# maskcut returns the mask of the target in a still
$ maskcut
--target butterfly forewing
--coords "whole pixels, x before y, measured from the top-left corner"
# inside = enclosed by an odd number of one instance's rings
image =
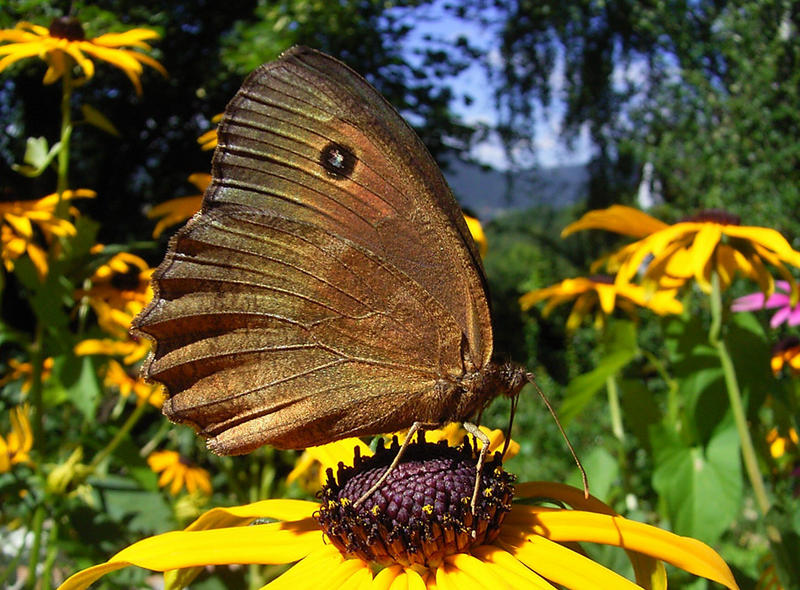
[[[372,87],[338,61],[308,49],[298,49],[256,71],[232,100],[221,123],[210,184],[202,210],[172,240],[168,254],[154,275],[155,298],[134,324],[156,342],[145,370],[148,377],[166,384],[170,397],[163,410],[170,418],[195,425],[218,453],[244,453],[266,443],[296,449],[352,435],[374,434],[407,427],[413,420],[446,420],[450,409],[440,383],[459,380],[468,365],[479,369],[491,356],[491,330],[482,268],[460,213],[432,159],[409,127]]]

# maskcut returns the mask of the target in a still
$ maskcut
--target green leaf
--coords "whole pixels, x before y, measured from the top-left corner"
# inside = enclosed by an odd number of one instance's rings
[[[615,375],[631,361],[636,355],[636,350],[622,349],[605,357],[595,369],[573,379],[566,387],[564,400],[559,409],[559,414],[561,421],[565,425],[585,408],[599,390],[604,387],[608,378]]]
[[[640,447],[650,450],[650,427],[661,421],[662,415],[659,405],[652,392],[641,380],[624,379],[619,381],[619,387],[621,394],[621,405],[625,419],[625,424],[637,439]]]
[[[98,110],[87,104],[82,104],[81,109],[85,122],[113,136],[120,137],[120,133],[109,119]]]
[[[36,177],[40,175],[54,159],[59,152],[62,144],[58,142],[48,149],[48,143],[46,137],[39,137],[37,138],[28,138],[26,142],[26,148],[23,159],[24,164],[20,165],[16,164],[12,164],[12,169],[21,174],[28,177]]]
[[[612,320],[610,319],[603,334],[603,345],[608,354],[624,350],[637,352],[637,334],[635,325],[632,321],[624,320]]]
[[[96,409],[102,394],[102,389],[93,359],[88,357],[70,357],[65,361],[58,364],[57,368],[60,379],[72,404],[83,414],[87,421],[95,421]]]
[[[653,427],[652,432],[652,444],[655,451],[655,468],[653,476],[653,485],[666,505],[668,514],[676,533],[695,537],[712,545],[737,517],[741,505],[742,483],[738,435],[734,425],[729,420],[717,430],[706,447],[685,445],[676,431],[662,427]]]
[[[160,492],[144,491],[138,488],[134,482],[127,478],[118,476],[107,475],[101,480],[93,478],[89,481],[103,497],[105,510],[108,516],[116,522],[126,522],[126,530],[146,534],[160,533],[172,529],[174,525],[172,510]]]

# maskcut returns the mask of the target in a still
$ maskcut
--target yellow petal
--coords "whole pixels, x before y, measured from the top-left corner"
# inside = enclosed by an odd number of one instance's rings
[[[151,47],[143,41],[154,39],[160,39],[160,34],[153,30],[142,28],[136,28],[120,33],[106,33],[92,39],[91,42],[94,44],[112,48],[126,46],[135,46],[146,50]]]
[[[39,278],[42,279],[47,275],[48,269],[47,255],[45,251],[33,244],[29,244],[26,249],[29,257],[31,261],[34,265],[37,271]]]
[[[2,435],[0,435],[0,473],[5,473],[9,471],[11,467],[10,455],[7,443]]]
[[[86,79],[91,79],[94,75],[95,70],[93,62],[85,56],[80,49],[78,44],[70,43],[64,49],[76,62],[83,71]]]
[[[643,237],[664,229],[668,225],[637,209],[619,205],[613,205],[607,209],[590,211],[585,214],[577,221],[570,224],[562,231],[561,236],[565,237],[575,232],[590,229],[603,229],[617,233],[634,237]]]
[[[397,579],[400,578],[402,582],[405,582],[407,587],[407,578],[402,567],[398,565],[393,565],[383,569],[376,574],[371,586],[371,590],[388,590],[393,587]]]
[[[444,561],[452,565],[465,574],[476,581],[480,588],[485,588],[510,589],[510,586],[506,580],[495,575],[494,571],[473,555],[466,553],[456,553],[446,557]]]
[[[723,227],[723,232],[727,235],[759,244],[772,251],[783,260],[795,266],[800,266],[800,252],[793,249],[785,238],[776,230],[769,228],[749,226],[740,226],[728,225]]]
[[[295,521],[306,521],[312,517],[313,513],[319,509],[319,503],[302,500],[284,499],[271,499],[245,505],[225,508],[220,507],[207,511],[190,525],[186,530],[201,530],[247,524],[257,518],[267,518],[290,522]]]
[[[598,297],[601,309],[608,315],[613,314],[616,296],[616,288],[612,285],[608,285],[599,283],[594,286]]]
[[[11,411],[10,416],[12,431],[17,437],[18,445],[15,451],[25,453],[32,449],[33,436],[31,424],[28,415],[29,410],[27,406],[18,406]]]
[[[562,502],[574,507],[593,512],[615,515],[617,514],[612,508],[593,496],[586,499],[583,490],[561,483],[546,481],[535,481],[515,484],[514,494],[516,498],[542,498],[551,499]],[[513,514],[518,505],[514,505],[511,510]]]
[[[412,569],[410,568],[405,570],[405,574],[407,578],[407,582],[408,590],[425,590],[426,586],[425,581],[419,573]]]
[[[300,590],[304,588],[315,589],[315,584],[319,584],[319,572],[327,572],[339,566],[344,560],[340,552],[332,545],[322,545],[311,552],[288,570],[265,586],[262,589],[277,590]]]
[[[686,537],[682,537],[658,528],[617,516],[574,510],[546,510],[534,507],[517,505],[505,519],[503,533],[517,526],[517,531],[526,531],[528,541],[537,534],[559,542],[578,542],[582,541],[614,545],[662,560],[693,574],[718,582],[730,588],[738,588],[728,566],[715,551],[700,541]]]
[[[540,588],[552,590],[552,584],[524,565],[512,555],[499,547],[492,545],[484,545],[476,548],[471,553],[487,564],[495,568],[498,576],[502,576],[513,588]]]
[[[706,277],[706,267],[710,260],[722,236],[721,226],[714,223],[704,223],[695,236],[693,243],[689,249],[689,257],[691,261],[694,277],[701,289],[705,292],[710,292],[711,288]]]
[[[445,562],[436,569],[436,585],[441,590],[483,590],[487,587],[480,584],[473,578],[450,563]]]
[[[3,53],[9,53],[2,59],[0,59],[0,72],[19,60],[39,55],[42,47],[37,43],[35,44],[30,44],[10,46],[5,46]]]
[[[564,586],[582,590],[607,590],[612,588],[616,590],[641,590],[637,585],[588,558],[542,536],[532,535],[525,540],[508,540],[502,532],[496,542],[526,565],[547,579]]]

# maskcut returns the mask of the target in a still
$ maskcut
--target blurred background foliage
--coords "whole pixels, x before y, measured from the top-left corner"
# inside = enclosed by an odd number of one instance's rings
[[[657,217],[672,223],[702,208],[720,208],[740,215],[744,224],[777,228],[796,249],[800,241],[800,165],[800,46],[798,5],[783,0],[674,2],[510,0],[352,1],[296,0],[87,1],[5,0],[0,6],[0,28],[9,29],[22,19],[47,26],[53,18],[72,13],[84,22],[88,37],[143,26],[162,34],[152,55],[170,72],[166,79],[146,67],[141,97],[132,93],[122,72],[106,67],[99,82],[75,89],[75,104],[90,104],[115,124],[119,137],[79,125],[72,136],[70,186],[91,188],[100,196],[77,205],[97,226],[86,221],[84,255],[93,242],[126,245],[153,265],[159,263],[169,235],[154,242],[145,212],[156,203],[196,192],[186,180],[190,173],[209,170],[210,155],[196,144],[251,70],[295,44],[309,45],[338,57],[372,82],[413,125],[442,167],[473,159],[472,148],[489,137],[500,137],[511,175],[539,159],[536,120],[555,112],[563,116],[560,139],[574,146],[585,133],[591,141],[586,190],[577,204],[537,203],[533,209],[483,220],[490,244],[485,264],[492,291],[498,356],[520,360],[537,371],[540,386],[557,401],[574,378],[591,372],[604,358],[594,330],[585,326],[572,335],[564,329],[568,310],[520,312],[518,298],[527,291],[588,272],[590,262],[619,242],[613,236],[587,231],[562,241],[559,231],[586,210],[618,203],[652,205]],[[103,491],[101,504],[90,504],[73,494],[61,509],[66,522],[62,549],[80,556],[70,566],[88,566],[142,535],[174,528],[181,514],[157,491],[156,478],[130,439],[114,453],[122,472],[89,482]],[[603,398],[595,397],[568,424],[575,447],[589,451],[584,460],[620,509],[632,506],[630,494],[639,498],[631,513],[656,520],[665,500],[652,485],[648,427],[658,420],[649,414],[668,385],[641,356],[622,372],[623,404],[628,404],[634,436],[625,443],[629,481],[615,487],[617,453]],[[55,172],[29,179],[13,171],[30,136],[57,141],[59,85],[42,86],[44,64],[23,62],[0,74],[0,200],[23,200],[53,192]],[[213,481],[237,490],[218,502],[245,501],[254,488],[263,494],[302,494],[282,482],[296,455],[264,448],[242,471],[238,459],[207,457],[189,429],[175,427],[165,436],[165,420],[155,412],[138,423],[132,434],[136,440],[168,436],[173,446],[210,469]],[[532,395],[521,402],[514,433],[523,448],[511,467],[522,479],[574,479],[574,468],[550,417]],[[37,302],[28,301],[25,280],[8,272],[2,302],[2,369],[12,371],[7,361],[22,350],[17,335],[34,332]],[[700,310],[678,331],[673,320],[651,318],[638,327],[641,347],[664,357],[689,348],[690,336],[707,330],[708,314]],[[475,98],[457,77],[476,64],[485,69],[494,101],[492,122],[468,125],[458,113]],[[725,543],[742,579],[754,585],[759,566],[740,541],[750,525],[732,517],[710,542]],[[100,400],[100,383],[93,383],[97,401],[87,402],[102,427],[81,426],[81,441],[99,450],[114,435],[115,401]],[[458,28],[468,23],[493,33],[491,47],[478,45]],[[745,325],[730,330],[741,342],[756,333],[765,356],[770,343],[765,331]],[[490,408],[483,422],[502,428],[509,409],[501,399]],[[86,385],[88,365],[66,380],[73,389]],[[452,29],[431,33],[431,20],[446,15]],[[706,444],[718,422],[701,423],[698,439]],[[138,574],[128,573],[107,584],[132,585]],[[652,203],[642,203],[643,186],[658,197]],[[751,379],[773,379],[766,369],[749,374]],[[739,360],[746,363],[754,349],[743,346]],[[59,461],[66,461],[73,448],[65,442]],[[148,510],[128,512],[133,498]]]

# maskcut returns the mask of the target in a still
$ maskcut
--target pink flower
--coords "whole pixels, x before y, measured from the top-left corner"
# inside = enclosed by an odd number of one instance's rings
[[[747,311],[753,311],[761,309],[779,309],[770,319],[770,327],[775,328],[786,321],[791,326],[800,325],[800,303],[792,307],[790,299],[790,284],[785,281],[776,281],[776,292],[767,299],[764,293],[758,292],[743,296],[735,299],[731,307],[732,311],[738,312]]]

